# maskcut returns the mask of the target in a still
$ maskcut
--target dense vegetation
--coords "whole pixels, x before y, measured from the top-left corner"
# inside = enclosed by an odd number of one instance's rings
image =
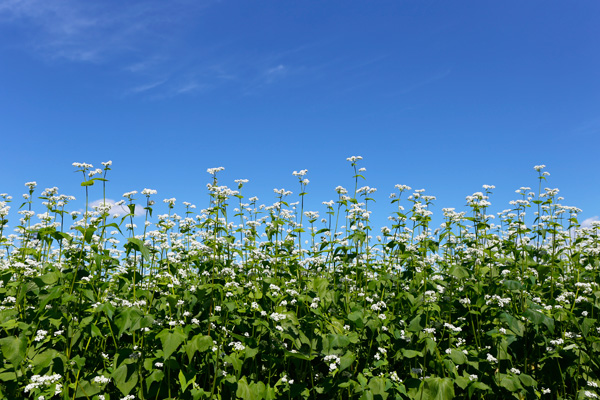
[[[241,194],[245,181],[238,179],[236,191],[218,184],[220,168],[210,169],[209,206],[196,215],[193,204],[185,203],[182,215],[175,214],[175,199],[164,200],[162,215],[155,215],[154,190],[125,193],[126,214],[117,217],[107,202],[79,213],[66,211],[72,197],[61,195],[55,187],[35,195],[36,184],[31,181],[13,233],[9,233],[10,196],[0,194],[0,398],[176,399],[239,398],[250,399],[416,399],[595,398],[600,379],[599,274],[599,224],[582,229],[576,220],[578,209],[561,205],[557,189],[542,189],[547,174],[537,165],[539,189],[521,188],[510,208],[496,215],[489,213],[491,185],[467,198],[467,212],[444,209],[444,223],[434,231],[430,226],[433,197],[397,184],[389,226],[373,233],[369,222],[372,188],[360,186],[359,156],[350,158],[356,184],[352,190],[337,187],[338,200],[324,203],[326,214],[303,210],[307,171],[295,172],[300,189],[297,203],[288,202],[292,192],[276,190],[277,202],[267,207]],[[73,165],[83,174],[82,191],[106,189],[110,161],[101,170],[80,162]],[[145,210],[145,226],[135,227],[136,202]],[[40,215],[33,211],[36,196],[47,209]]]

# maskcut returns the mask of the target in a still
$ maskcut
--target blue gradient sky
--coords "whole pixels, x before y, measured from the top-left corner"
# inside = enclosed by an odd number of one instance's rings
[[[158,190],[157,201],[171,196],[206,207],[207,168],[225,166],[220,182],[234,187],[233,179],[248,178],[245,194],[258,196],[266,205],[275,201],[273,187],[299,191],[293,170],[308,169],[308,209],[322,210],[321,202],[336,198],[335,186],[353,186],[352,171],[345,157],[362,155],[368,185],[377,188],[374,221],[382,226],[391,209],[388,196],[398,182],[437,196],[436,215],[445,207],[463,208],[465,197],[489,184],[497,186],[491,201],[496,212],[506,208],[520,186],[538,187],[533,165],[546,164],[551,175],[546,186],[560,188],[566,204],[584,209],[579,221],[600,216],[599,156],[600,125],[600,2],[596,1],[378,1],[154,1],[0,0],[0,190],[16,197],[25,192],[24,182],[36,180],[41,188],[58,186],[62,192],[84,198],[71,162],[114,161],[108,188],[109,197],[119,201],[123,192],[150,188]],[[92,189],[92,199],[102,196],[98,187]]]

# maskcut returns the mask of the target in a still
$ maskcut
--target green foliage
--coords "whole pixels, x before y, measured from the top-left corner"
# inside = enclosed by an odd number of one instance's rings
[[[152,191],[141,192],[146,197],[144,230],[136,232],[134,192],[127,193],[129,214],[119,223],[107,223],[108,209],[100,208],[75,220],[70,230],[64,223],[64,199],[51,188],[41,194],[49,213],[38,223],[33,223],[29,212],[22,213],[15,235],[7,235],[7,197],[0,204],[0,394],[0,398],[44,398],[121,399],[129,395],[137,399],[438,399],[593,399],[600,383],[600,339],[598,317],[600,302],[599,227],[578,228],[573,209],[556,203],[554,189],[532,194],[528,189],[494,225],[488,212],[490,187],[467,198],[470,215],[444,209],[445,223],[432,232],[428,210],[434,198],[417,191],[408,198],[408,211],[400,207],[400,197],[409,187],[397,186],[392,223],[374,240],[368,218],[372,188],[358,188],[360,158],[353,157],[355,188],[352,197],[338,187],[339,201],[327,203],[327,217],[320,227],[318,212],[303,212],[306,170],[297,174],[301,187],[299,209],[285,199],[291,193],[277,189],[277,203],[265,208],[218,183],[218,169],[209,170],[214,180],[209,187],[210,205],[194,219],[188,202],[184,219],[173,212],[175,199],[166,199],[168,211],[152,224]],[[91,178],[89,164],[79,164],[85,192],[106,184],[106,178]],[[533,224],[527,225],[523,212],[532,206],[537,211]],[[34,201],[24,203],[30,211]]]

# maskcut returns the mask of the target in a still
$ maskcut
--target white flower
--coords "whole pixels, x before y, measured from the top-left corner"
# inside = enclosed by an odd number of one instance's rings
[[[462,328],[461,327],[457,327],[451,324],[445,322],[444,327],[448,328],[454,332],[461,332],[462,330]]]
[[[491,363],[496,363],[499,361],[489,353],[487,353],[487,361]]]
[[[48,332],[49,331],[43,330],[37,330],[36,335],[34,339],[34,341],[38,342],[44,340]]]
[[[100,384],[105,384],[109,382],[110,382],[110,378],[107,378],[103,376],[96,376],[95,378],[94,376],[93,382]]]
[[[242,351],[246,348],[245,347],[242,343],[238,341],[239,342],[233,342],[229,343],[229,345],[234,347],[232,348],[237,351]]]
[[[209,174],[214,175],[219,172],[224,170],[226,168],[222,167],[217,167],[215,168],[208,168],[207,171]]]
[[[276,314],[275,312],[270,315],[271,319],[272,319],[277,322],[286,318],[286,315],[277,313]]]
[[[327,363],[331,362],[329,365],[330,372],[331,371],[333,371],[338,368],[339,363],[340,365],[341,360],[339,356],[335,355],[329,355],[324,357],[324,361]]]

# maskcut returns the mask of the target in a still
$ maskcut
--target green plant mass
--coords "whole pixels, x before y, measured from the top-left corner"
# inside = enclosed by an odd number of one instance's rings
[[[51,187],[36,195],[36,182],[28,182],[25,200],[13,218],[10,195],[0,194],[0,398],[124,400],[143,399],[569,399],[596,398],[600,379],[599,272],[599,224],[581,227],[576,218],[579,209],[561,205],[557,189],[543,189],[544,166],[535,166],[539,189],[521,188],[509,209],[495,215],[489,212],[492,185],[468,197],[466,212],[443,208],[444,224],[431,229],[433,197],[399,184],[391,198],[394,209],[388,226],[375,233],[371,229],[372,188],[361,185],[360,157],[349,157],[355,180],[353,189],[337,188],[338,200],[325,203],[326,213],[304,210],[308,171],[293,172],[301,188],[296,202],[290,202],[292,192],[276,189],[276,202],[268,207],[242,195],[245,180],[237,180],[235,190],[219,184],[218,175],[222,168],[209,168],[208,207],[198,211],[187,202],[182,216],[175,213],[175,198],[155,205],[154,190],[126,193],[122,202],[88,202],[90,190],[106,192],[109,161],[99,170],[86,163],[75,163],[86,198],[86,210],[69,212],[66,207],[74,199]],[[32,210],[40,203],[46,209],[40,214]]]

